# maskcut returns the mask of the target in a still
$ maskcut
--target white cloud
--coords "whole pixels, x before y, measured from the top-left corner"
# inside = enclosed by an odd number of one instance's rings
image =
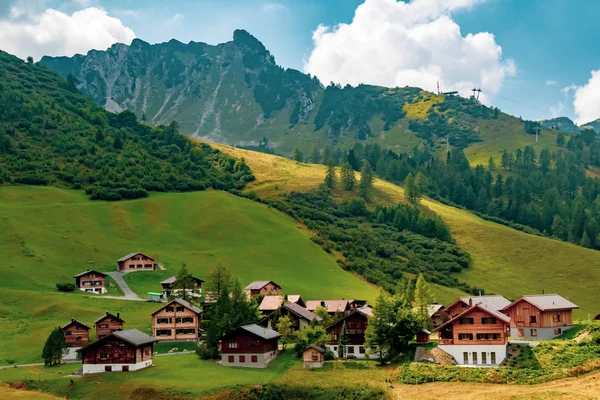
[[[130,17],[137,18],[141,16],[141,11],[136,9],[117,9],[113,10],[114,14],[126,17]]]
[[[167,20],[167,23],[171,24],[181,20],[184,18],[184,15],[180,13],[177,13],[172,16],[172,17]]]
[[[52,9],[48,9],[23,21],[0,20],[0,48],[21,58],[31,55],[37,61],[44,55],[60,55],[71,56],[77,53],[85,53],[91,49],[105,49],[117,42],[129,44],[135,37],[133,30],[123,25],[119,19],[109,16],[106,11],[100,8],[89,8],[68,14]]]
[[[552,86],[557,84],[558,82],[555,80],[546,80],[546,82],[545,82],[547,86]]]
[[[72,3],[76,6],[81,7],[85,7],[89,6],[92,2],[92,0],[71,0]]]
[[[270,12],[277,12],[287,10],[287,8],[284,4],[280,3],[266,3],[261,6],[260,10],[267,13]]]
[[[579,124],[587,123],[600,118],[600,70],[591,71],[591,77],[585,85],[581,86],[577,86],[573,85],[562,90],[574,91],[573,105],[576,116],[576,122]]]
[[[393,0],[367,0],[356,9],[352,23],[338,25],[333,28],[320,25],[313,33],[314,48],[304,67],[305,71],[317,76],[326,85],[330,82],[355,85],[365,83],[387,86],[416,86],[435,92],[438,79],[443,91],[457,90],[464,96],[470,95],[473,87],[481,87],[483,91],[481,99],[488,103],[493,95],[499,91],[506,77],[516,75],[516,66],[513,60],[503,60],[501,47],[495,42],[494,35],[486,32],[461,36],[460,28],[450,17],[451,12],[468,8],[485,0],[414,0],[409,3]]]

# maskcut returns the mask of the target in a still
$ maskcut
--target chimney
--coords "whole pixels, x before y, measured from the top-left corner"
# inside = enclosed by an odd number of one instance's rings
[[[469,297],[469,305],[470,307],[473,306],[473,302],[472,297]]]
[[[120,314],[118,311],[117,316],[117,318],[120,319]]]
[[[321,306],[326,307],[326,305],[325,301],[322,300],[321,302]]]
[[[71,322],[75,322],[75,319],[73,318],[71,318]]]
[[[106,312],[106,316],[110,315],[109,314],[109,312]]]

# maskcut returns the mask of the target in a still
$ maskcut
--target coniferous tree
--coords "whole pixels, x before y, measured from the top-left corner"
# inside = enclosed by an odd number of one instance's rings
[[[347,161],[342,164],[341,169],[341,178],[344,190],[350,191],[353,190],[356,180],[355,173],[350,164]]]
[[[195,288],[195,280],[191,273],[190,274],[185,263],[182,263],[181,267],[177,273],[175,282],[173,284],[173,288],[177,291],[170,296],[174,298],[176,297],[188,302],[193,303],[198,298],[195,296],[198,292]]]
[[[304,161],[304,156],[302,152],[299,148],[294,149],[293,160],[297,162],[298,163],[300,163]]]
[[[342,327],[340,333],[338,340],[338,357],[341,358],[345,358],[346,356],[346,348],[348,344],[348,335],[346,325],[346,321],[343,321]]]
[[[557,145],[561,147],[564,147],[565,143],[565,135],[561,132],[560,131],[557,135],[556,142]]]
[[[219,297],[221,293],[225,288],[229,288],[233,278],[229,267],[221,263],[217,263],[210,271],[206,281],[205,288],[205,292],[211,295],[215,299]]]
[[[320,152],[317,148],[316,146],[314,147],[313,147],[310,153],[309,158],[310,162],[315,164],[319,164],[321,161],[321,156]]]
[[[388,294],[381,290],[380,293],[372,310],[372,315],[369,319],[365,335],[366,344],[370,351],[376,354],[378,354],[381,364],[385,363],[385,355],[387,354],[389,339],[391,331],[393,311],[391,301]]]
[[[50,334],[45,343],[42,353],[42,357],[46,366],[50,366],[60,364],[63,353],[68,347],[68,345],[64,337],[64,332],[60,327],[56,327]]]
[[[362,198],[367,202],[369,198],[372,190],[372,183],[374,178],[372,169],[368,161],[366,159],[363,163],[361,171],[361,178],[359,184],[359,193]]]
[[[488,163],[488,170],[490,171],[494,171],[496,167],[495,166],[495,162],[493,156],[490,156]]]
[[[325,179],[324,181],[325,185],[328,189],[332,189],[335,187],[337,180],[337,176],[333,160],[329,160],[326,171]]]
[[[424,278],[422,273],[419,273],[416,283],[414,294],[413,308],[414,308],[418,320],[423,326],[428,328],[432,328],[432,323],[428,313],[428,309],[429,305],[433,303],[434,299],[433,295],[429,286],[427,282]]]
[[[117,150],[121,150],[123,146],[123,145],[122,141],[119,136],[116,136],[113,142],[113,147]]]
[[[405,196],[410,202],[414,204],[418,204],[422,195],[422,189],[424,177],[420,171],[415,179],[411,173],[406,177],[404,185]]]

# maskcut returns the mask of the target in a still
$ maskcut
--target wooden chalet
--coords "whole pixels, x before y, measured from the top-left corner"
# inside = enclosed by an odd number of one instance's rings
[[[328,335],[328,339],[325,346],[337,357],[338,353],[338,340],[344,322],[345,322],[348,341],[346,348],[347,358],[365,358],[367,351],[365,344],[365,332],[368,325],[368,318],[373,315],[370,306],[366,306],[352,310],[340,319],[332,323],[325,328]]]
[[[176,299],[164,305],[152,314],[152,331],[157,340],[196,340],[200,337],[201,309],[181,299]]]
[[[172,276],[160,282],[162,289],[162,298],[167,301],[170,296],[177,296],[182,289],[175,288],[176,276]],[[198,278],[192,277],[194,284],[191,293],[187,293],[191,296],[200,298],[202,293],[201,288],[204,281]]]
[[[348,313],[350,310],[350,300],[310,300],[306,302],[306,307],[309,311],[314,312],[317,308],[321,306],[326,308],[329,315],[333,316],[337,313],[342,315]],[[356,307],[356,309],[360,307]]]
[[[291,329],[296,330],[301,330],[310,324],[313,320],[320,321],[323,319],[305,308],[295,303],[286,302],[277,310],[271,311],[268,315],[258,322],[259,325],[272,328],[274,324],[274,319],[285,316],[289,317],[292,323]]]
[[[109,335],[114,332],[123,330],[124,322],[120,317],[120,312],[116,316],[106,311],[106,314],[97,319],[94,323],[96,330],[96,340],[99,340]]]
[[[324,364],[325,358],[325,349],[316,345],[312,344],[303,352],[303,362],[304,368],[322,368]]]
[[[262,294],[263,295],[278,295],[280,290],[283,289],[279,285],[272,281],[254,281],[245,287],[245,291],[247,292],[249,296],[253,297],[257,297]]]
[[[135,371],[152,365],[153,346],[157,339],[136,329],[131,329],[122,331],[116,331],[101,339],[89,344],[81,349],[83,369],[83,374],[89,374],[94,373],[123,371],[121,372]]]
[[[75,284],[79,290],[90,293],[102,294],[107,292],[106,285],[106,274],[93,270],[89,270],[73,276],[75,279]]]
[[[143,270],[147,271],[164,269],[160,264],[158,264],[154,258],[140,252],[135,252],[127,255],[117,260],[117,271],[121,272],[126,271],[130,272]]]
[[[75,347],[73,348],[83,347],[89,340],[89,335],[90,327],[80,322],[75,319],[71,319],[69,323],[62,327],[64,333],[65,339],[69,347]]]
[[[563,297],[556,294],[542,294],[540,295],[529,295],[523,296],[517,300],[503,308],[501,312],[510,317],[510,336],[514,338],[535,339],[540,340],[551,339],[562,334],[573,327],[573,318],[572,311],[579,307]]]
[[[471,299],[468,308],[461,313],[455,316],[435,329],[439,334],[438,348],[452,356],[458,364],[483,365],[499,365],[504,359],[506,355],[510,323],[509,317],[480,303],[476,304]]]
[[[417,332],[416,337],[416,344],[428,344],[430,341],[430,336],[431,332],[425,329],[420,330],[422,331]]]
[[[461,297],[451,304],[444,308],[445,313],[451,318],[460,314],[470,307],[470,304],[481,305],[491,310],[498,311],[512,303],[507,299],[499,295],[482,295],[480,296],[465,296]]]
[[[223,337],[221,341],[222,365],[258,368],[263,368],[267,366],[269,362],[277,356],[278,350],[278,340],[281,334],[271,329],[254,324],[243,326]]]

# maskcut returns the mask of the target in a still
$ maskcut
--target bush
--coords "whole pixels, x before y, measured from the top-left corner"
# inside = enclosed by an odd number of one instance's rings
[[[219,354],[217,349],[207,347],[205,344],[200,344],[196,350],[196,353],[200,359],[206,360],[209,359],[214,359],[218,358]]]
[[[77,286],[75,284],[71,283],[58,283],[57,282],[56,287],[59,291],[66,292],[72,292],[77,289]]]

